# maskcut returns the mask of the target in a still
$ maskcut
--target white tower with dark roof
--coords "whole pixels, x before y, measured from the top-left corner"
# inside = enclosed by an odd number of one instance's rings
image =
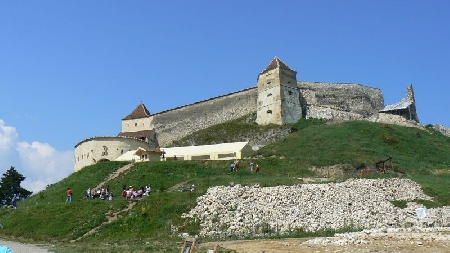
[[[142,140],[148,142],[151,147],[157,147],[158,143],[156,137],[155,129],[153,128],[152,123],[153,118],[146,106],[142,102],[128,115],[122,119],[122,130],[118,136],[123,137],[130,137]]]
[[[302,117],[302,111],[300,101],[300,92],[297,86],[296,71],[290,68],[277,57],[275,57],[270,63],[258,76],[257,83],[258,88],[257,111],[257,123],[261,125],[274,124],[295,123]]]

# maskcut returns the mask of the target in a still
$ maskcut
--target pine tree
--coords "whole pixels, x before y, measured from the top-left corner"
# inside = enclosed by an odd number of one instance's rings
[[[25,189],[20,186],[21,182],[26,178],[21,174],[11,165],[10,169],[5,172],[0,180],[0,199],[2,203],[7,205],[11,204],[11,199],[15,196],[19,199],[23,199],[28,197],[33,193]]]

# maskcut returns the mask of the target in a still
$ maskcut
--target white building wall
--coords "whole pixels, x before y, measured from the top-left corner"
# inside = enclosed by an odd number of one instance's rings
[[[77,171],[81,169],[86,166],[94,164],[101,160],[114,160],[123,154],[131,150],[135,150],[140,147],[147,148],[148,144],[145,142],[136,139],[119,137],[94,137],[85,140],[81,142],[76,146],[75,151],[75,157],[74,170]]]
[[[136,119],[128,120],[122,120],[122,132],[136,132],[144,130],[152,130],[153,128],[152,123],[153,119],[153,115],[149,117]]]
[[[162,149],[166,152],[165,157],[166,160],[174,160],[175,155],[178,160],[220,160],[241,159],[249,156],[252,152],[252,148],[248,144],[248,142],[237,142],[235,143],[226,143],[210,145],[194,146],[180,147],[168,148]]]

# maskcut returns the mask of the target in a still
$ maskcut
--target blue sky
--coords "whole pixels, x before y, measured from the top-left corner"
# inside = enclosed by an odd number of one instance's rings
[[[419,117],[423,124],[435,123],[450,126],[447,83],[450,78],[450,1],[427,1],[402,0],[390,1],[299,1],[112,1],[9,1],[0,3],[0,174],[13,166],[27,178],[22,186],[35,192],[73,172],[74,145],[86,137],[116,135],[120,132],[122,118],[127,115],[142,101],[152,113],[168,109],[255,86],[258,73],[276,56],[298,72],[297,79],[304,81],[341,82],[357,83],[382,89],[386,104],[395,103],[405,97],[407,84],[413,83]]]

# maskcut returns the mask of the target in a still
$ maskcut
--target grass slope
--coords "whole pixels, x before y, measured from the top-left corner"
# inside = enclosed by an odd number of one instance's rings
[[[250,173],[247,168],[251,158],[241,160],[241,170],[234,174],[229,174],[229,161],[183,161],[135,163],[131,169],[106,184],[116,196],[113,201],[91,200],[83,200],[87,188],[96,186],[110,174],[126,164],[122,162],[106,162],[86,167],[54,185],[49,186],[46,190],[18,203],[18,209],[0,209],[0,221],[4,228],[0,230],[0,235],[7,238],[24,239],[57,243],[56,252],[81,252],[85,251],[108,252],[179,251],[181,241],[176,232],[171,230],[172,225],[178,226],[180,232],[197,233],[199,224],[181,219],[181,215],[195,205],[195,199],[206,191],[208,187],[218,185],[228,185],[232,182],[246,185],[259,184],[263,186],[289,185],[302,183],[301,177],[314,175],[307,168],[312,165],[321,166],[340,164],[349,164],[355,167],[363,163],[370,164],[389,155],[393,157],[394,166],[406,172],[405,176],[419,182],[428,194],[434,196],[436,200],[433,205],[450,205],[449,187],[450,139],[437,132],[397,126],[359,121],[328,124],[319,120],[301,120],[297,124],[286,125],[294,131],[289,136],[257,151],[251,159],[261,166],[261,174]],[[123,186],[137,186],[151,184],[153,191],[151,195],[138,200],[124,200],[119,196]],[[98,231],[72,244],[67,242],[79,238],[92,229],[102,224],[115,213],[119,213],[119,218],[111,223],[102,225]],[[196,185],[198,190],[192,192],[179,192],[174,186],[183,184]],[[74,190],[74,203],[65,204],[65,193],[68,186]],[[133,201],[137,203],[131,210],[121,213],[129,204]],[[218,140],[224,137],[217,133]]]
[[[437,170],[450,168],[450,139],[440,133],[433,130],[423,130],[395,125],[357,121],[344,122],[336,124],[317,124],[301,127],[308,122],[301,121],[292,127],[298,130],[281,141],[273,143],[256,152],[265,157],[282,156],[292,159],[298,158],[302,160],[301,164],[305,166],[311,165],[322,166],[342,163],[351,164],[355,167],[361,164],[372,164],[381,159],[391,156],[396,167],[409,173],[429,174]]]

